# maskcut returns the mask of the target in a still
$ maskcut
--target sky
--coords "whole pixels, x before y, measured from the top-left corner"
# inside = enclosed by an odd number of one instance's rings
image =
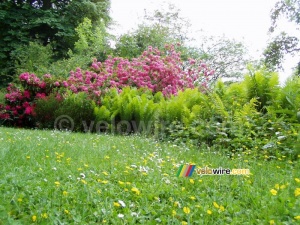
[[[250,53],[253,57],[258,58],[266,46],[269,39],[268,30],[271,24],[270,15],[270,11],[278,0],[163,0],[111,0],[111,15],[118,25],[115,29],[115,34],[121,34],[131,30],[137,27],[144,15],[145,11],[150,12],[156,9],[161,9],[169,2],[175,5],[181,12],[181,16],[189,19],[191,26],[191,32],[196,42],[202,32],[208,35],[221,35],[241,41],[248,47]],[[292,72],[292,67],[295,66],[297,61],[292,57],[287,57],[284,64],[284,71],[279,71],[281,84]],[[285,21],[281,20],[278,31],[290,31],[295,30],[292,24]]]

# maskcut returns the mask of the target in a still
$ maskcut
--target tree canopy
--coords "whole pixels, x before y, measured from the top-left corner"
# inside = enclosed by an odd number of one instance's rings
[[[271,22],[272,20],[271,26],[269,30],[271,34],[278,29],[278,20],[283,17],[289,21],[295,24],[295,31],[298,35],[290,35],[286,32],[282,32],[278,35],[273,38],[273,39],[268,45],[264,52],[265,62],[267,66],[273,69],[281,68],[284,57],[287,53],[296,56],[300,51],[299,41],[300,9],[300,0],[279,0],[275,5],[271,13]],[[300,75],[300,57],[299,59],[298,67],[296,70],[296,74]]]
[[[56,54],[56,58],[61,58],[67,55],[68,50],[73,48],[74,44],[78,39],[75,29],[79,24],[83,22],[84,18],[88,18],[92,21],[94,26],[98,26],[101,21],[107,25],[110,21],[109,12],[110,3],[109,0],[13,0],[5,0],[0,2],[0,78],[3,83],[4,77],[8,78],[14,74],[14,63],[11,59],[11,54],[20,47],[28,45],[30,41],[38,41],[44,46],[51,44]]]

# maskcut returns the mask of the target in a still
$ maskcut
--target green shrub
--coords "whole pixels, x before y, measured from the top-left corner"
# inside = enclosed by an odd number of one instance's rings
[[[56,96],[58,95],[55,93],[53,93],[46,97],[38,100],[36,101],[36,105],[35,110],[36,116],[35,116],[37,124],[37,127],[42,128],[54,129],[55,116],[55,112],[60,108],[61,103]]]
[[[278,99],[279,91],[280,91],[278,74],[273,72],[270,72],[263,68],[262,69],[254,71],[251,69],[249,70],[249,74],[245,76],[245,79],[243,83],[245,84],[247,90],[247,94],[248,100],[249,101],[254,98],[258,98],[258,103],[256,107],[258,111],[262,111],[262,112],[266,113],[267,111],[266,107],[275,104]]]
[[[159,104],[153,101],[159,101],[163,98],[158,94],[154,95],[148,90],[144,89],[140,89],[125,87],[120,94],[114,89],[110,90],[102,99],[102,105],[99,107],[95,107],[94,112],[97,123],[108,123],[110,128],[114,125],[113,129],[118,132],[137,132],[142,133],[146,132],[149,133],[153,132],[155,117],[156,112]]]
[[[90,100],[86,93],[82,92],[75,94],[76,93],[67,92],[64,97],[64,99],[61,103],[57,110],[56,109],[54,114],[55,118],[55,124],[56,128],[60,129],[70,129],[74,131],[89,131],[91,127],[93,122],[95,121],[94,112],[95,105],[94,101]],[[63,122],[65,122],[65,128],[63,126]],[[62,121],[62,123],[59,122]]]

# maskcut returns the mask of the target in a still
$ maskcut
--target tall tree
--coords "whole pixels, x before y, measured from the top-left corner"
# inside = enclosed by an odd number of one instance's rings
[[[88,18],[92,21],[94,26],[97,26],[102,19],[106,24],[110,22],[109,11],[110,4],[109,0],[2,0],[0,4],[0,81],[4,82],[14,75],[14,63],[11,59],[11,53],[25,45],[28,45],[30,41],[39,41],[44,45],[51,44],[58,58],[64,57],[78,39],[75,29],[83,20],[84,18]]]
[[[278,35],[273,38],[273,39],[268,45],[264,52],[265,62],[266,65],[271,68],[274,69],[282,68],[282,63],[286,54],[290,54],[295,57],[299,57],[300,48],[299,43],[300,29],[299,31],[300,19],[300,0],[279,0],[275,5],[271,13],[271,18],[272,22],[269,30],[271,34],[278,29],[278,20],[283,16],[295,25],[295,31],[297,35],[292,36],[286,33],[287,32],[282,32]],[[296,73],[300,76],[300,57],[297,70],[296,68]]]

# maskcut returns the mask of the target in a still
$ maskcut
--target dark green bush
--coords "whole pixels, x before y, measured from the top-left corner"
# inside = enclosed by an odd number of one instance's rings
[[[53,93],[46,97],[38,100],[36,101],[36,105],[35,110],[36,116],[35,116],[37,124],[37,127],[42,128],[54,129],[55,116],[55,112],[60,108],[62,100],[59,100],[56,93]]]
[[[90,126],[93,121],[95,121],[94,112],[95,105],[94,101],[90,100],[86,93],[82,92],[75,94],[76,93],[67,92],[64,97],[63,101],[61,103],[58,108],[54,113],[55,119],[55,124],[56,128],[61,129],[70,129],[74,131],[89,131]]]

